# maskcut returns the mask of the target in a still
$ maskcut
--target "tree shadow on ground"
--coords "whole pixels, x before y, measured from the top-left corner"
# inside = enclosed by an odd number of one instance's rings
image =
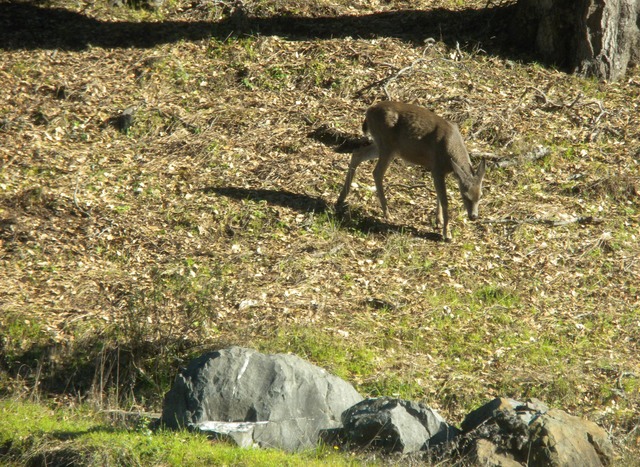
[[[206,193],[213,193],[230,198],[241,200],[261,201],[265,201],[270,204],[289,208],[301,212],[313,212],[322,213],[329,210],[329,206],[327,202],[321,198],[292,192],[284,190],[263,189],[255,188],[223,187],[207,187],[202,190]]]
[[[359,210],[350,208],[336,210],[322,198],[283,190],[242,188],[238,187],[208,187],[202,190],[206,193],[214,193],[218,195],[240,200],[265,201],[270,204],[288,208],[301,212],[329,213],[334,216],[343,230],[356,230],[364,233],[377,234],[402,233],[433,241],[442,241],[442,235],[432,232],[425,232],[410,226],[393,224],[364,214]]]
[[[122,341],[106,338],[103,332],[82,341],[81,345],[53,342],[42,342],[30,346],[22,352],[13,352],[9,356],[0,345],[0,376],[5,374],[15,381],[19,382],[23,391],[31,396],[73,395],[82,400],[100,401],[113,397],[121,401],[131,400],[132,396],[146,400],[150,404],[159,403],[178,370],[182,357],[200,353],[202,349],[201,345],[180,335],[160,337],[156,339],[145,339],[135,336]],[[6,387],[0,386],[0,397],[11,397],[15,395],[17,386],[10,385]],[[207,344],[206,349],[223,348],[235,343],[221,339],[213,344]]]
[[[352,37],[372,38],[381,37],[394,37],[422,44],[426,38],[441,40],[452,46],[469,42],[481,44],[485,52],[501,54],[509,44],[504,35],[509,15],[513,14],[513,5],[495,6],[482,9],[465,9],[454,11],[439,8],[428,10],[403,10],[361,15],[350,15],[315,17],[284,15],[265,17],[254,17],[241,12],[219,21],[169,21],[151,22],[103,21],[66,9],[40,6],[30,2],[0,3],[0,48],[8,50],[17,49],[45,49],[84,50],[90,46],[109,48],[148,48],[161,44],[183,40],[195,41],[212,37],[222,40],[234,35],[277,35],[290,40],[304,40]]]

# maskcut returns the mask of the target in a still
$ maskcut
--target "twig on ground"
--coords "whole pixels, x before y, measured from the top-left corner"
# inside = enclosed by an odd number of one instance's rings
[[[198,127],[188,122],[181,117],[175,112],[168,112],[164,111],[158,107],[156,107],[155,110],[160,116],[165,118],[172,119],[180,123],[184,128],[193,133],[198,132]]]
[[[607,113],[602,103],[595,99],[580,103],[579,101],[585,96],[580,91],[570,103],[560,102],[555,102],[548,98],[548,97],[543,91],[536,87],[532,86],[527,86],[521,97],[520,102],[527,92],[531,90],[535,91],[540,98],[542,98],[545,110],[555,110],[563,108],[567,108],[569,109],[583,107],[591,105],[595,105],[599,108],[600,112],[594,121],[594,128],[603,116]]]
[[[79,179],[80,178],[76,177],[76,183],[73,196],[73,200],[74,204],[79,211],[85,216],[90,218],[91,217],[91,213],[80,207],[77,196],[79,185]]]
[[[397,79],[402,75],[408,72],[413,70],[419,63],[432,61],[437,59],[417,58],[412,64],[405,67],[399,70],[392,75],[386,77],[364,87],[357,91],[354,96],[359,97],[366,91],[377,86],[382,85],[383,90],[388,100],[392,100],[387,87],[389,84]]]
[[[398,79],[402,75],[414,69],[416,65],[420,63],[427,62],[435,60],[435,59],[418,58],[410,65],[403,68],[399,70],[396,74],[392,75],[386,79],[383,85],[383,89],[388,99],[391,100],[391,97],[388,91],[387,86],[392,82]]]
[[[524,91],[520,99],[520,103],[525,95],[530,91],[535,91],[538,97],[542,99],[546,110],[552,110],[559,109],[565,107],[565,103],[559,103],[551,101],[543,91],[536,87],[532,86],[527,86]]]

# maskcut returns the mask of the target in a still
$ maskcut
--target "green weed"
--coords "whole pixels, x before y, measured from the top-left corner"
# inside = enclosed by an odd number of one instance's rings
[[[490,286],[485,286],[475,291],[474,296],[480,301],[483,306],[501,305],[505,307],[513,307],[519,304],[520,301],[513,291],[508,290],[502,287]]]

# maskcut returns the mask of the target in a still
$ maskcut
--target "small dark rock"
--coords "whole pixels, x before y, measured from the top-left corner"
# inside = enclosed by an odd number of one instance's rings
[[[110,125],[126,135],[134,122],[134,115],[136,108],[135,106],[130,106],[117,116],[112,117],[107,120],[103,126]]]
[[[496,398],[486,404],[471,412],[466,416],[461,424],[461,427],[464,432],[468,432],[476,428],[482,424],[493,418],[496,411],[507,410],[515,410],[515,407],[522,405],[521,403],[513,399],[505,398]]]
[[[435,411],[419,403],[403,400],[383,397],[383,398],[364,400],[345,411],[342,416],[345,435],[349,443],[363,448],[374,447],[387,452],[395,452],[408,453],[422,450],[456,436],[457,430],[447,424],[443,418]]]

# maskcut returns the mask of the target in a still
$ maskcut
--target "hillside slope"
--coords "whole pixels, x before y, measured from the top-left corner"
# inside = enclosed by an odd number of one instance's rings
[[[427,402],[453,421],[491,396],[535,397],[611,428],[622,456],[638,451],[638,413],[640,409],[640,174],[640,71],[636,68],[620,83],[609,84],[568,75],[512,51],[501,27],[507,6],[482,10],[486,2],[421,1],[413,2],[169,2],[157,11],[111,6],[98,2],[0,3],[0,78],[0,281],[1,387],[4,395],[39,393],[59,401],[84,396],[104,406],[132,405],[156,410],[179,365],[205,349],[235,344],[300,355],[353,382],[364,395],[398,395]],[[483,155],[489,161],[479,221],[467,221],[453,177],[448,182],[454,242],[445,245],[434,226],[435,194],[430,177],[417,168],[394,163],[386,177],[391,219],[382,219],[368,164],[361,167],[344,216],[333,210],[350,158],[317,135],[359,138],[364,111],[371,103],[388,98],[418,103],[459,124],[475,165]]]

